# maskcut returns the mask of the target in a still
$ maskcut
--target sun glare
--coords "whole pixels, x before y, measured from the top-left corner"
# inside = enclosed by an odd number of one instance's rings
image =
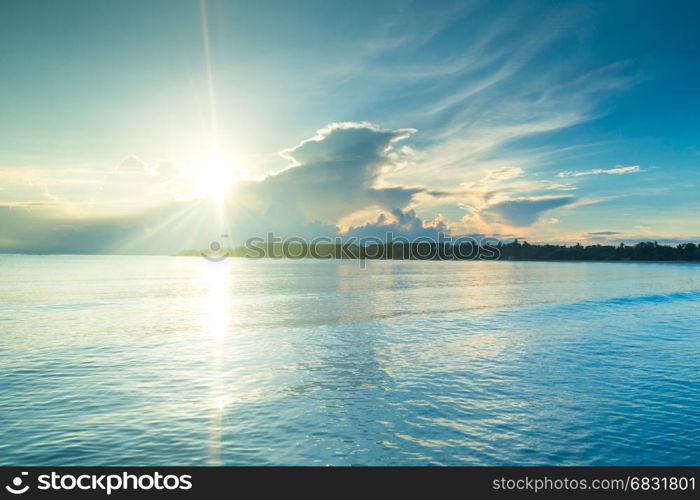
[[[215,155],[207,159],[198,169],[198,176],[199,180],[198,191],[200,197],[212,197],[219,203],[223,202],[226,196],[234,184],[237,178],[237,174],[234,165],[225,158],[219,155]]]

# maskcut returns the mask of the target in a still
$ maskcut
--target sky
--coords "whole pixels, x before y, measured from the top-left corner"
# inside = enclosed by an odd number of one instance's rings
[[[3,1],[0,28],[0,252],[55,253],[174,253],[187,248],[203,248],[223,236],[231,244],[272,232],[281,237],[404,235],[408,238],[442,233],[572,244],[699,241],[700,176],[700,3],[692,0],[667,2],[627,1],[297,1],[165,0],[133,1]]]

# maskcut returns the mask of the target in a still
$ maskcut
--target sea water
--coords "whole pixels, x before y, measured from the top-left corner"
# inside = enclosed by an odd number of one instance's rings
[[[0,255],[0,464],[7,465],[412,465],[700,465],[700,265],[678,263],[492,262],[358,261],[228,259],[217,264],[198,257]]]

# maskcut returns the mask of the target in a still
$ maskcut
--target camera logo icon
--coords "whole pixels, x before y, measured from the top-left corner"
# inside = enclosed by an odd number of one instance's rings
[[[30,485],[24,485],[22,488],[23,480],[23,476],[27,476],[29,472],[21,472],[21,476],[16,476],[12,481],[12,485],[6,485],[5,487],[8,492],[18,495],[23,494],[28,491]]]
[[[229,252],[227,251],[222,255],[218,254],[222,248],[221,244],[217,241],[213,241],[210,246],[210,248],[214,253],[214,255],[208,255],[202,251],[201,256],[207,260],[211,262],[220,262],[224,260],[229,256]],[[223,238],[227,238],[229,234],[222,234],[221,237]]]

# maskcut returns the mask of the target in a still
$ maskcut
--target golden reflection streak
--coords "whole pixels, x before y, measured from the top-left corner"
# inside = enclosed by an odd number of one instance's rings
[[[212,351],[208,371],[210,376],[211,400],[206,409],[210,412],[209,430],[207,448],[209,465],[221,465],[221,454],[223,415],[226,406],[224,377],[225,373],[223,344],[229,330],[231,298],[230,287],[230,261],[225,260],[220,262],[214,262],[202,261],[202,267],[203,277],[207,291],[203,302],[202,313],[206,321],[206,333],[212,346]]]

